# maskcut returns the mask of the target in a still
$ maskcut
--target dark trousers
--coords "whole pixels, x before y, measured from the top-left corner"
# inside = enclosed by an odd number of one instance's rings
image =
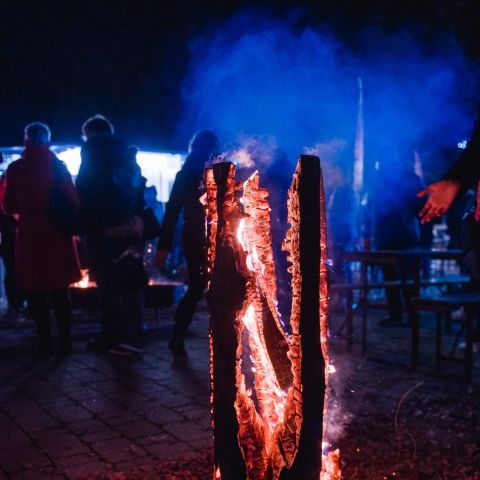
[[[179,302],[174,318],[175,324],[173,334],[173,339],[183,340],[187,329],[189,325],[192,321],[195,309],[204,292],[207,285],[206,268],[206,262],[204,250],[197,245],[193,245],[186,242],[184,244],[184,252],[187,264],[189,281],[187,290],[185,294]]]
[[[117,344],[131,342],[140,331],[143,314],[143,277],[144,273],[141,259],[134,263],[136,268],[131,269],[131,262],[119,262],[118,257],[133,243],[128,238],[104,237],[97,239],[87,238],[87,249],[93,276],[99,288],[101,315],[101,340],[107,347]]]
[[[71,328],[71,309],[68,294],[68,288],[51,291],[30,291],[27,295],[31,315],[35,322],[40,342],[41,349],[48,352],[52,347],[50,317],[50,309],[53,309],[58,332],[59,346],[62,349],[69,349],[71,342],[70,330]]]
[[[386,288],[386,293],[389,315],[394,320],[400,320],[403,311],[406,310],[410,316],[412,312],[411,298],[419,295],[419,287],[415,285],[400,288],[396,287]],[[382,266],[382,270],[385,281],[401,281],[414,280],[417,274],[418,266],[415,261],[411,261],[406,258],[401,266]]]
[[[114,292],[107,288],[100,288],[101,314],[102,341],[107,345],[112,345],[131,342],[140,332],[143,313],[143,291],[129,292]]]

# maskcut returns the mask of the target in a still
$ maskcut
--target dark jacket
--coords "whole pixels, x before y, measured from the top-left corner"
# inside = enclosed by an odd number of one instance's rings
[[[443,178],[459,182],[462,190],[465,191],[471,188],[476,188],[477,184],[480,179],[480,118],[476,123],[470,139],[465,149],[455,163]]]
[[[176,226],[180,213],[183,209],[184,216],[183,237],[183,244],[203,249],[205,241],[205,221],[204,208],[199,199],[205,191],[203,178],[204,164],[208,159],[192,152],[187,158],[181,170],[177,173],[166,208],[160,232],[158,244],[158,249],[163,250],[170,250],[172,244]]]
[[[390,171],[385,175],[381,174],[381,178],[378,179],[374,204],[375,208],[375,232],[376,248],[381,249],[402,249],[411,248],[419,245],[419,226],[418,215],[423,201],[415,195],[424,188],[420,177],[410,170],[404,170],[395,172]]]
[[[134,215],[141,216],[144,206],[144,181],[136,160],[136,148],[126,146],[124,142],[114,136],[103,135],[91,138],[83,146],[81,152],[81,165],[76,181],[76,185],[80,201],[81,214],[84,221],[87,235],[100,235],[104,228],[120,225],[125,222]]]

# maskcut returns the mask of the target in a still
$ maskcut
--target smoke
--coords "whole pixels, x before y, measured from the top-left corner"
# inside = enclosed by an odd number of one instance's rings
[[[473,120],[478,70],[465,56],[453,37],[445,34],[434,41],[425,39],[416,31],[387,32],[377,27],[357,32],[353,46],[328,29],[298,28],[298,17],[271,18],[264,12],[256,10],[239,13],[224,24],[193,40],[191,44],[191,61],[182,86],[182,95],[184,107],[181,136],[188,137],[195,129],[210,128],[218,132],[227,149],[234,149],[250,136],[262,135],[275,138],[279,147],[288,154],[292,169],[297,156],[304,148],[336,141],[346,145],[338,150],[339,159],[352,169],[358,97],[358,77],[363,78],[367,169],[373,166],[377,149],[384,144],[392,144],[404,156],[428,146],[428,155],[439,163],[441,152],[455,145],[469,133]]]

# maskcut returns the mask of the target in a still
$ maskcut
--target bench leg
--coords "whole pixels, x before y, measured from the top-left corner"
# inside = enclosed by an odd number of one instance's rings
[[[353,347],[353,315],[354,317],[353,308],[353,292],[350,290],[348,290],[347,297],[347,316],[346,320],[347,334],[347,341],[348,349],[351,351]]]
[[[367,311],[368,293],[367,284],[368,284],[367,280],[368,273],[367,268],[365,264],[363,264],[362,276],[363,280],[363,299],[362,322],[362,336],[361,340],[362,346],[362,353],[365,354],[367,347]]]
[[[440,373],[441,366],[442,346],[442,315],[437,313],[436,320],[436,336],[435,359],[435,370],[437,374]]]
[[[471,381],[472,375],[472,369],[473,357],[472,353],[473,333],[473,328],[472,324],[473,318],[472,312],[469,308],[466,312],[465,327],[466,340],[465,359],[465,363],[464,367],[465,377],[467,381]]]
[[[412,313],[412,322],[411,345],[411,368],[413,369],[417,368],[418,364],[419,350],[419,339],[420,317],[420,313],[415,306]]]

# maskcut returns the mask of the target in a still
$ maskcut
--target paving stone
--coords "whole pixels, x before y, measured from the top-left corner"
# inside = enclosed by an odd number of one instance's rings
[[[28,433],[44,430],[60,426],[59,422],[53,417],[45,413],[39,415],[33,416],[30,415],[22,417],[17,417],[16,422],[22,429],[24,431]]]
[[[66,425],[66,428],[76,434],[80,435],[102,431],[106,428],[108,428],[105,423],[100,420],[96,418],[89,418],[87,419],[83,419],[70,422]]]
[[[180,442],[169,437],[169,441],[157,443],[143,447],[159,461],[164,461],[178,458],[184,455],[193,451],[193,448],[185,442]]]
[[[22,472],[11,475],[11,480],[63,480],[64,476],[60,473],[51,472],[38,470],[33,470],[31,471]]]
[[[184,421],[182,422],[170,423],[163,426],[164,430],[169,433],[173,436],[183,441],[190,441],[199,439],[203,438],[207,438],[211,437],[212,433],[210,429],[203,427],[197,423]]]
[[[199,452],[204,453],[211,450],[213,453],[213,434],[212,436],[190,441],[188,443],[192,448]]]
[[[91,388],[87,387],[83,387],[83,388],[72,390],[67,393],[67,396],[71,399],[77,402],[79,402],[92,399],[99,397],[99,392]]]
[[[159,406],[151,408],[143,412],[142,413],[145,418],[154,423],[162,426],[171,423],[183,421],[183,417],[178,413],[171,409]]]
[[[49,410],[50,414],[62,422],[67,423],[72,422],[76,420],[82,420],[87,419],[92,417],[92,413],[77,405],[66,407],[58,409],[53,409]]]
[[[15,420],[16,418],[25,416],[27,415],[32,416],[41,415],[45,413],[43,409],[37,404],[32,402],[24,402],[26,403],[21,403],[13,405],[9,405],[6,409],[11,418]]]
[[[37,447],[29,445],[29,446],[21,448],[15,448],[13,455],[12,452],[12,448],[0,449],[0,469],[7,473],[18,472],[27,469],[32,469],[52,465],[51,460]]]
[[[64,471],[66,468],[74,466],[92,463],[96,463],[100,461],[100,460],[97,454],[93,452],[86,454],[82,454],[63,457],[54,459],[54,463],[59,471]]]
[[[125,410],[116,410],[113,412],[106,412],[98,415],[99,418],[106,424],[110,426],[115,426],[120,424],[136,422],[137,421],[141,421],[142,417],[136,414],[129,412]]]
[[[151,464],[152,460],[151,456],[140,456],[134,458],[131,460],[122,462],[114,463],[114,470],[128,474],[131,470],[146,465]]]
[[[97,396],[97,397],[82,401],[80,405],[87,410],[93,413],[97,413],[112,412],[120,408],[118,404],[107,398],[103,396]]]
[[[88,433],[81,436],[82,441],[88,444],[94,443],[105,440],[117,438],[121,436],[121,433],[112,429],[100,431],[93,433]]]
[[[190,420],[207,419],[210,423],[210,409],[202,406],[196,405],[183,405],[185,406],[175,407],[175,411],[179,413],[183,416]]]
[[[143,437],[151,435],[159,434],[163,431],[158,426],[151,423],[147,421],[139,421],[141,422],[136,422],[124,424],[118,424],[115,428],[122,433],[125,437],[134,439],[139,437]]]
[[[0,449],[9,448],[21,447],[26,446],[30,444],[30,440],[26,434],[19,428],[12,428],[14,429],[5,430],[1,432],[0,437]]]
[[[139,446],[126,439],[121,438],[98,442],[91,445],[91,448],[103,458],[113,463],[128,461],[132,459],[132,457],[145,455],[145,450]]]
[[[45,436],[37,438],[36,441],[38,447],[52,457],[56,458],[77,455],[75,454],[87,453],[91,450],[73,434],[62,429],[55,429],[47,432]]]
[[[95,478],[104,478],[99,475],[109,470],[109,463],[100,461],[96,461],[74,466],[66,467],[63,472],[66,477],[71,480],[79,480],[79,479],[92,477]]]
[[[170,408],[174,408],[180,406],[187,405],[192,403],[192,398],[188,396],[178,393],[170,391],[171,392],[165,392],[162,396],[158,398],[158,403],[166,407]]]

